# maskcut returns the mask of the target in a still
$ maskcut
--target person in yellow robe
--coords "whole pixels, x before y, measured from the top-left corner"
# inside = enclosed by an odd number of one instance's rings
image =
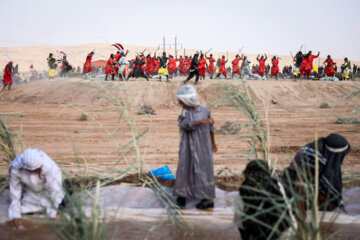
[[[49,79],[53,79],[57,74],[57,70],[56,70],[58,63],[56,59],[54,58],[52,53],[50,53],[48,59],[47,58],[49,69],[48,75]]]

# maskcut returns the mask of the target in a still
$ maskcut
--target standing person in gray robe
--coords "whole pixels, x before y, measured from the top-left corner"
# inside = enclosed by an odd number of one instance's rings
[[[186,198],[191,199],[197,199],[202,200],[195,206],[199,209],[206,209],[214,206],[215,190],[215,185],[212,153],[217,151],[214,135],[214,120],[212,119],[210,110],[200,105],[197,97],[195,88],[190,85],[184,85],[177,91],[177,97],[182,108],[179,115],[178,124],[180,131],[180,141],[179,158],[174,189],[174,194],[177,198],[177,205],[183,209],[186,205]]]

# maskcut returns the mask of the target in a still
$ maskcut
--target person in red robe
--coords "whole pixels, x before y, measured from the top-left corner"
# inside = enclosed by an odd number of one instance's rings
[[[155,57],[151,57],[151,54],[148,54],[146,58],[146,69],[145,67],[146,75],[149,77],[151,77],[153,74],[154,73]]]
[[[94,52],[90,52],[87,56],[86,59],[83,69],[83,73],[85,76],[86,77],[88,73],[91,73],[92,69],[92,58],[94,54]]]
[[[115,68],[114,70],[115,63],[115,59],[114,54],[111,54],[109,59],[106,64],[105,75],[106,75],[105,80],[106,81],[108,81],[108,76],[110,75],[113,77],[110,79],[114,81],[115,79],[114,80],[115,74]]]
[[[183,69],[185,66],[184,59],[181,54],[178,60],[177,58],[178,63],[179,61],[178,70],[180,75],[182,76],[183,74]]]
[[[220,61],[220,66],[218,72],[217,77],[221,77],[219,76],[224,75],[226,79],[227,75],[226,66],[225,66],[227,62],[227,60],[225,60],[225,56],[222,56],[222,59]]]
[[[176,62],[177,60],[171,55],[169,55],[168,66],[168,72],[170,76],[171,79],[175,74],[177,71],[177,67]]]
[[[2,91],[6,91],[5,90],[8,85],[8,89],[10,92],[13,81],[12,77],[13,71],[13,63],[11,60],[6,66],[4,71],[3,80],[3,86]]]
[[[301,76],[304,76],[307,70],[306,68],[308,67],[308,59],[306,54],[302,59],[301,67],[300,68],[300,72]]]
[[[180,72],[182,76],[185,76],[187,71],[188,56],[184,56],[186,57],[183,59],[182,65],[183,64]]]
[[[212,79],[214,74],[215,68],[214,64],[215,60],[216,59],[214,59],[212,54],[210,54],[210,57],[206,57],[206,54],[205,56],[208,61],[209,61],[209,66],[208,64],[207,70],[210,76],[210,79]]]
[[[314,59],[319,57],[320,53],[319,51],[318,54],[319,55],[312,55],[312,51],[309,51],[306,57],[307,58],[306,62],[305,71],[304,75],[306,75],[308,79],[310,77],[312,69],[313,69],[313,61]]]
[[[278,63],[279,65],[279,57],[278,59],[275,55],[272,59],[271,75],[277,79],[278,79],[279,68]]]
[[[333,77],[335,76],[335,72],[333,66],[334,64],[332,59],[330,55],[328,55],[326,60],[325,61],[326,66],[325,71],[327,77]]]
[[[158,57],[157,59],[155,55],[154,65],[155,63],[154,69],[154,73],[158,73],[158,72],[160,65],[160,60],[159,62]]]
[[[258,74],[262,77],[263,77],[265,73],[266,65],[265,63],[267,59],[267,55],[265,53],[265,59],[264,56],[261,56],[260,59],[258,54],[257,59],[257,60],[259,63],[259,67]]]
[[[240,76],[241,74],[240,70],[239,63],[243,58],[238,55],[237,54],[235,58],[232,62],[232,79],[236,73],[237,74]]]
[[[185,74],[187,74],[191,66],[192,58],[192,56],[190,56],[190,57],[186,59],[186,63]]]
[[[205,59],[203,54],[201,53],[199,60],[198,61],[198,65],[199,63],[198,67],[199,75],[201,76],[200,81],[202,77],[203,80],[205,80],[205,72],[207,63],[206,59]]]
[[[120,51],[117,51],[117,52],[114,57],[115,61],[114,69],[116,77],[117,76],[119,75],[119,65],[118,63],[120,59],[122,56]]]

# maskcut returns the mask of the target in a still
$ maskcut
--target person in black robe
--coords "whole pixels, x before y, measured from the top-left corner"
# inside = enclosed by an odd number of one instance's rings
[[[143,58],[143,56],[139,56],[135,59],[133,71],[130,73],[126,79],[126,82],[130,77],[137,78],[142,77],[149,81],[148,77],[147,76],[144,72],[142,66],[146,63]]]
[[[200,77],[198,68],[199,64],[198,60],[199,56],[199,54],[197,51],[192,59],[191,65],[189,71],[189,75],[185,81],[183,82],[185,83],[192,79],[196,75],[195,84],[198,84],[199,77]]]
[[[72,67],[67,60],[66,56],[64,56],[62,60],[63,65],[62,66],[62,70],[61,68],[60,75],[63,77],[68,77],[69,70],[70,72],[72,69]]]
[[[235,204],[235,223],[237,224],[242,240],[262,240],[289,239],[284,237],[285,234],[291,234],[292,224],[294,218],[291,213],[291,208],[286,199],[286,195],[283,187],[276,179],[271,176],[271,172],[267,163],[262,160],[252,160],[247,165],[243,173],[245,180],[241,185],[239,189],[240,199]]]
[[[302,216],[297,216],[300,217],[306,218],[306,211],[312,204],[313,200],[313,196],[305,193],[311,193],[311,189],[306,188],[314,188],[315,180],[315,159],[318,158],[319,164],[319,210],[326,211],[331,211],[338,207],[339,208],[344,210],[342,195],[343,184],[342,179],[341,166],[345,157],[350,151],[350,145],[344,137],[336,133],[332,133],[325,138],[319,138],[317,141],[317,152],[315,148],[315,142],[312,142],[304,146],[295,156],[293,161],[288,168],[284,169],[283,181],[286,188],[286,191],[289,197],[298,196],[305,200],[299,203],[299,205]]]

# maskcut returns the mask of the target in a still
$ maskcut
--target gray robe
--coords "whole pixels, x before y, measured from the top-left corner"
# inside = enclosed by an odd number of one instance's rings
[[[205,124],[197,126],[194,125],[196,121],[206,120],[211,117],[211,113],[209,109],[199,106],[197,110],[190,110],[186,112],[185,116],[179,116],[178,124],[180,129],[180,141],[179,158],[174,189],[174,195],[178,197],[183,197],[191,199],[211,199],[215,198],[215,187],[213,163],[212,148],[212,144],[210,132],[214,132],[214,125]]]

